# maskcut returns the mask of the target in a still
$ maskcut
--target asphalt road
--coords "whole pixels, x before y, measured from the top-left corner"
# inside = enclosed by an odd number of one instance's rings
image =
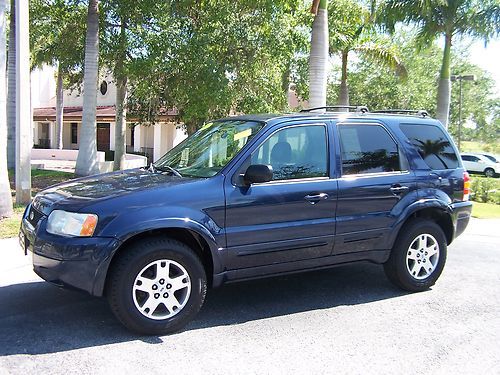
[[[149,374],[246,374],[332,373],[491,374],[500,374],[500,220],[473,220],[466,233],[450,246],[447,265],[438,283],[429,291],[416,294],[402,293],[387,281],[380,266],[368,264],[359,264],[297,275],[231,285],[209,292],[206,303],[196,320],[180,333],[161,337],[142,337],[129,333],[113,318],[105,300],[96,299],[77,292],[62,290],[40,280],[31,270],[28,257],[23,256],[15,240],[0,240],[0,374],[94,374],[142,373]]]

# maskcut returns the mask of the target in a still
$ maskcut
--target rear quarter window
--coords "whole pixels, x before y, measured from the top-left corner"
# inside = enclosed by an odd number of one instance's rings
[[[420,155],[427,165],[433,170],[454,169],[459,166],[459,162],[458,157],[449,139],[446,135],[443,130],[438,127],[433,125],[413,124],[401,124],[400,127],[402,131],[417,150]]]

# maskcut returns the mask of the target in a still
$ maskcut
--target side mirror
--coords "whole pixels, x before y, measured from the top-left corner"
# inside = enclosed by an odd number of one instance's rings
[[[258,164],[253,164],[255,165],[250,165],[243,176],[245,183],[249,184],[256,183],[262,183],[271,181],[273,176],[272,166],[268,165]]]

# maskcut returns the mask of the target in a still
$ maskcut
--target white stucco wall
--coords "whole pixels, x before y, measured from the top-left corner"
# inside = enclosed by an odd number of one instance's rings
[[[48,107],[56,106],[55,90],[56,92],[55,69],[50,66],[45,66],[40,69],[36,69],[31,72],[31,92],[32,108]]]

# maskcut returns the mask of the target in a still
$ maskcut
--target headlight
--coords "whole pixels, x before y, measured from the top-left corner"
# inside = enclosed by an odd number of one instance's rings
[[[98,219],[97,215],[93,214],[86,214],[74,213],[61,210],[53,210],[49,216],[47,227],[47,232],[58,235],[73,236],[92,236],[96,227]]]

